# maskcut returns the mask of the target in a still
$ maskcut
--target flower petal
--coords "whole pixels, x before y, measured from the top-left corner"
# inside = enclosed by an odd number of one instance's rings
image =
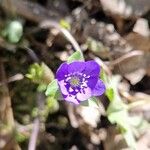
[[[88,75],[93,76],[99,77],[100,71],[100,66],[94,61],[93,60],[85,62],[85,67],[86,65],[84,72],[84,73]]]
[[[87,81],[88,88],[89,87],[92,89],[94,89],[96,85],[96,84],[98,81],[98,77],[89,77],[91,78],[87,79],[88,83]]]
[[[66,77],[64,76],[68,74],[68,64],[67,63],[63,63],[58,69],[56,73],[56,77],[58,80],[59,81],[64,79]]]
[[[60,80],[62,81],[58,81],[59,86],[62,93],[62,94],[67,95],[68,95],[69,92],[68,91],[65,85],[65,84],[64,80]]]
[[[82,92],[78,92],[76,95],[76,96],[79,101],[83,101],[86,100],[91,97],[92,93],[91,95],[91,90],[88,86],[87,88],[83,88],[85,89],[80,91]]]
[[[63,95],[65,100],[69,102],[73,103],[77,105],[79,104],[79,102],[76,97],[75,95]]]
[[[78,72],[82,73],[82,72],[85,68],[85,62],[76,61],[71,63],[70,63],[68,68],[68,72],[71,73]]]
[[[102,80],[99,79],[95,87],[92,91],[92,96],[99,96],[103,94],[105,92],[106,88]]]
[[[63,96],[64,100],[71,102],[75,104],[79,104],[81,102],[79,101],[84,101],[88,99],[93,96],[97,96],[102,95],[105,91],[105,86],[101,80],[99,78],[100,70],[100,66],[94,61],[90,61],[84,62],[76,61],[69,64],[65,63],[62,64],[57,71],[56,76],[61,92]],[[77,85],[77,87],[72,87],[69,81],[72,76],[74,76],[77,75],[80,79],[80,85]],[[64,76],[67,75],[69,76]]]
[[[64,99],[64,100],[74,103],[74,104],[79,104],[79,101],[77,100],[76,95],[71,94],[68,89],[69,89],[69,87],[65,86],[65,83],[64,80],[62,80],[58,82],[61,92]],[[70,88],[71,88],[71,87]]]

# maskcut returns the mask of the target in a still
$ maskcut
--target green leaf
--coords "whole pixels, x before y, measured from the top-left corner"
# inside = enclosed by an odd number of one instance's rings
[[[17,21],[13,21],[9,23],[4,32],[6,37],[8,38],[9,42],[14,43],[18,43],[22,36],[23,32],[23,27],[21,23],[22,22]]]
[[[69,30],[71,29],[71,27],[70,25],[66,20],[62,19],[60,21],[61,28],[62,27]]]
[[[16,141],[20,143],[24,142],[29,138],[27,136],[17,131],[15,133],[15,137]]]
[[[26,74],[26,77],[33,81],[34,82],[40,84],[39,86],[41,87],[37,88],[41,90],[40,91],[42,90],[43,92],[45,87],[43,86],[47,86],[53,79],[54,81],[54,75],[50,68],[44,63],[42,62],[41,64],[35,63],[31,65],[29,69],[28,74]]]
[[[47,85],[45,84],[39,84],[38,88],[36,89],[40,92],[42,92],[46,90],[47,89]]]
[[[123,130],[127,131],[129,127],[128,122],[128,115],[126,111],[123,110],[121,111],[114,112],[108,115],[108,117],[109,121],[113,124],[117,123],[117,125],[119,125]]]
[[[127,144],[130,148],[135,149],[135,143],[136,143],[132,129],[132,127],[130,123],[130,118],[128,114],[127,110],[123,109],[122,110],[118,111],[120,110],[110,113],[109,115],[108,113],[108,118],[111,123],[113,124],[117,124],[117,125],[121,131],[122,134]]]
[[[48,86],[46,92],[45,91],[46,96],[49,96],[54,97],[56,94],[59,88],[58,84],[56,79],[52,81]]]
[[[103,68],[102,68],[100,72],[100,75],[101,81],[102,79],[104,83],[108,83],[109,82],[108,78],[110,77],[107,75],[106,74]]]
[[[49,113],[53,113],[59,110],[59,103],[58,102],[55,98],[49,97],[46,99],[47,110],[48,108]]]
[[[81,53],[82,52],[77,51],[75,52],[68,58],[67,62],[69,63],[73,62],[77,60],[80,61],[84,61],[84,59]]]
[[[40,83],[42,79],[44,72],[43,68],[41,67],[42,66],[37,63],[35,63],[31,65],[29,69],[29,73],[25,75],[27,76],[26,77],[30,79],[34,82],[36,83]]]
[[[127,144],[130,148],[132,150],[136,150],[136,143],[135,139],[133,135],[133,133],[130,128],[125,132],[122,132],[122,134]]]
[[[129,114],[127,109],[127,105],[123,102],[118,91],[118,85],[120,81],[120,76],[111,76],[111,77],[106,75],[104,71],[103,73],[102,71],[101,76],[106,86],[106,91],[105,93],[106,95],[110,101],[110,103],[107,109],[107,115],[108,119],[112,124],[116,124],[119,128],[121,131],[122,135],[123,135],[125,140],[127,144],[131,149],[135,149],[135,141],[134,134],[132,130],[132,127]],[[138,122],[138,120],[135,121]]]
[[[54,98],[58,100],[64,100],[64,99],[60,90],[58,89],[56,92],[55,97]]]
[[[111,102],[114,98],[115,96],[115,94],[113,88],[108,88],[106,91],[106,95]]]
[[[94,107],[99,108],[98,101],[96,97],[92,97],[87,100],[81,102],[80,105],[90,107]]]
[[[109,114],[123,110],[126,110],[127,108],[126,104],[125,104],[121,101],[114,101],[116,100],[112,101],[109,105],[107,109],[107,113],[109,116]]]
[[[39,109],[36,107],[35,106],[32,110],[32,117],[37,117],[39,114]]]

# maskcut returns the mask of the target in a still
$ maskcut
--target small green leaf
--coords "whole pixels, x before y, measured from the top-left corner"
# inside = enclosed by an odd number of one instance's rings
[[[118,124],[121,128],[122,129],[126,131],[127,131],[129,127],[128,122],[128,115],[126,111],[123,110],[121,111],[114,112],[108,115],[108,117],[109,121],[113,124],[117,123],[117,126]]]
[[[111,102],[114,98],[115,97],[113,88],[108,88],[106,91],[106,95]]]
[[[27,136],[17,131],[16,130],[15,137],[16,141],[20,143],[24,142],[29,138]]]
[[[109,82],[108,78],[109,78],[106,74],[103,68],[102,70],[101,68],[100,75],[101,80],[103,80],[103,82],[107,84]]]
[[[37,117],[39,113],[39,111],[37,107],[34,107],[32,110],[32,117]]]
[[[21,23],[22,22],[17,21],[13,21],[9,23],[4,32],[6,37],[8,38],[9,42],[14,43],[18,43],[21,38],[21,37],[23,33],[23,27]]]
[[[107,113],[109,116],[109,114],[123,110],[126,110],[127,106],[121,101],[114,101],[116,100],[112,101],[109,105],[107,109]]]
[[[47,108],[49,111],[49,113],[53,113],[59,110],[59,103],[58,102],[55,98],[49,97],[46,99],[47,104],[46,102]]]
[[[68,58],[67,62],[70,63],[77,60],[80,61],[84,61],[84,59],[81,53],[82,52],[77,51],[75,52]]]
[[[87,100],[81,102],[80,105],[90,107],[94,107],[99,108],[98,101],[96,97],[92,97]]]
[[[39,84],[38,88],[36,89],[40,92],[42,92],[46,90],[47,89],[47,85],[45,84]]]
[[[31,80],[36,83],[41,84],[39,88],[39,89],[43,89],[42,91],[44,90],[44,86],[47,86],[53,79],[54,81],[54,75],[50,68],[44,63],[42,62],[41,64],[35,63],[31,65],[30,66],[28,73],[27,75],[26,73],[26,77],[30,79]]]
[[[58,84],[56,79],[52,81],[48,86],[46,92],[45,91],[46,96],[49,96],[54,97],[56,94],[59,88]]]
[[[122,135],[123,135],[125,140],[127,144],[131,149],[135,149],[135,141],[134,134],[131,128],[133,128],[132,127],[129,114],[128,112],[127,105],[123,102],[121,97],[118,91],[118,85],[120,81],[121,77],[119,76],[107,76],[104,71],[102,71],[101,76],[101,77],[104,82],[106,86],[106,91],[105,93],[108,98],[110,101],[110,103],[108,107],[106,112],[107,114],[108,119],[112,124],[116,124],[117,126],[121,131]],[[138,121],[139,120],[136,120],[136,124]]]
[[[61,27],[65,28],[69,30],[71,29],[71,28],[70,24],[65,20],[64,19],[60,20],[60,23]]]
[[[131,129],[130,118],[127,110],[127,106],[122,102],[124,101],[115,101],[115,100],[111,102],[107,110],[107,114],[109,121],[113,124],[117,124],[117,125],[121,131],[122,135],[123,135],[126,142],[129,147],[133,149],[135,148],[135,140],[134,135]]]
[[[60,90],[58,89],[55,94],[55,97],[54,98],[58,100],[64,100],[64,99]]]
[[[127,144],[130,148],[132,150],[136,150],[136,143],[135,139],[133,135],[133,133],[130,128],[125,132],[122,132],[122,134]]]
[[[42,79],[44,71],[42,67],[40,67],[42,66],[37,63],[35,63],[31,65],[29,69],[29,73],[25,75],[27,76],[26,77],[30,79],[34,82],[36,83],[40,83]]]

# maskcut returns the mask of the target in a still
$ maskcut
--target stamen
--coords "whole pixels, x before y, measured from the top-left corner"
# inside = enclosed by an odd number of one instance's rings
[[[77,89],[75,89],[75,92],[79,92],[79,90]]]
[[[84,77],[86,77],[86,74],[83,74]]]
[[[87,76],[86,77],[86,78],[90,78],[90,75],[89,75]]]
[[[70,86],[69,91],[69,92],[73,92],[74,91]]]
[[[73,86],[79,86],[80,84],[80,78],[76,76],[69,77],[71,78],[69,81],[72,87]]]
[[[68,77],[67,76],[66,81],[68,81],[72,78],[70,77]]]
[[[85,82],[85,78],[84,79],[83,77],[82,82]]]

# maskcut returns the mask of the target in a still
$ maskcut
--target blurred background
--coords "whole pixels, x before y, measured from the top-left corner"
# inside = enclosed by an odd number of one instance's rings
[[[0,150],[84,150],[150,150],[150,50],[150,0],[43,0],[0,0]],[[56,71],[62,62],[66,61],[76,50],[82,51],[86,60],[95,60],[101,67],[101,77],[107,87],[104,96],[98,97],[96,101],[88,102],[87,106],[76,106],[61,100],[53,94],[46,97],[45,93],[47,86],[55,77]]]

